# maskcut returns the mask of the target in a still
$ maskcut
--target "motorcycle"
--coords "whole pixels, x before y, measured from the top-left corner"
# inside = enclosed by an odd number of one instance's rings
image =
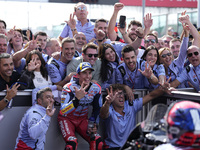
[[[166,105],[162,104],[158,104],[154,106],[153,106],[148,114],[146,120],[141,123],[137,124],[136,126],[130,134],[126,142],[121,149],[122,150],[152,150],[157,146],[161,144],[167,143],[169,141],[166,135],[166,124],[164,118],[164,116],[166,112],[168,107]]]

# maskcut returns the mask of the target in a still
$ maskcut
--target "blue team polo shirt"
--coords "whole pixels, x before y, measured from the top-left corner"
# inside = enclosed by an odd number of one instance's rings
[[[200,91],[200,64],[196,67],[195,67],[191,64],[187,67],[189,67],[187,72],[186,68],[182,71],[179,77],[177,77],[177,80],[181,83],[183,83],[185,81],[189,81],[194,87],[196,91]]]
[[[67,64],[66,64],[59,60],[57,60],[53,58],[51,58],[48,62],[48,66],[47,68],[48,74],[50,77],[52,82],[55,83],[56,83],[63,80],[66,76],[66,70]],[[56,64],[55,66],[52,62],[52,60],[56,62]]]
[[[88,20],[88,22],[82,26],[81,22],[79,21],[80,20],[76,21],[76,26],[77,32],[83,32],[85,34],[87,42],[90,42],[88,41],[95,37],[94,28],[94,23],[93,23]],[[68,37],[73,38],[73,34],[69,25],[67,24],[66,23],[60,35],[62,38]]]
[[[137,59],[136,69],[132,72],[131,72],[125,63],[120,64],[117,68],[116,71],[116,83],[124,84],[129,86],[130,88],[135,89],[143,89],[144,87],[145,76],[142,75],[138,69],[141,69],[143,72],[145,68],[140,65],[140,60],[142,59]],[[120,70],[124,70],[123,71],[125,75],[123,76],[121,72],[120,71]]]
[[[106,127],[106,131],[107,137],[105,140],[106,145],[110,146],[109,147],[109,148],[118,147],[122,147],[126,141],[131,131],[132,131],[136,124],[136,116],[137,112],[141,110],[142,108],[143,97],[138,99],[135,99],[133,102],[133,106],[131,106],[129,105],[127,100],[125,101],[123,113],[124,111],[125,115],[123,116],[119,114],[119,113],[115,111],[112,105],[110,106],[109,111],[109,116],[105,121]]]

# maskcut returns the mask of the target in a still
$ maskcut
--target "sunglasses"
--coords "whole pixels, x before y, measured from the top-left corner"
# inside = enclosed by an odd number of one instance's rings
[[[95,58],[98,57],[98,54],[84,54],[89,56],[88,57],[92,58],[90,57],[94,56]]]
[[[77,7],[77,10],[86,10],[86,7]]]
[[[196,52],[192,53],[188,53],[187,57],[188,55],[188,57],[192,57],[193,53],[196,57],[199,53],[200,52]]]
[[[164,40],[164,44],[165,43],[169,44],[170,41]]]
[[[180,45],[175,45],[177,46],[171,46],[171,49],[180,48]]]
[[[171,56],[173,54],[170,53],[165,54],[161,55],[162,58],[166,58],[167,56]]]
[[[153,39],[152,39],[145,40],[145,43],[149,43],[149,42],[153,43],[157,42]]]

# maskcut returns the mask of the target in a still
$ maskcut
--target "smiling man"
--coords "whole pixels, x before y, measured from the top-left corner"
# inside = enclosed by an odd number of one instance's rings
[[[68,76],[71,72],[75,72],[75,70],[80,63],[83,62],[89,62],[95,70],[96,71],[92,72],[92,79],[94,82],[98,82],[99,84],[101,83],[100,74],[101,62],[98,58],[97,48],[98,48],[96,44],[92,43],[89,43],[84,46],[83,46],[82,51],[82,53],[83,51],[82,56],[76,58],[71,61],[67,67],[67,74]]]
[[[142,74],[141,71],[137,70],[139,69],[144,71],[146,69],[143,67],[141,67],[141,63],[140,59],[137,59],[136,53],[133,47],[129,45],[125,46],[124,46],[122,50],[122,57],[124,61],[124,62],[117,67],[116,72],[116,83],[124,84],[128,86],[132,89],[140,89],[144,88],[145,75],[148,78],[149,82],[156,85],[157,83],[158,85],[158,80],[156,76],[149,70],[150,71],[149,74]]]
[[[59,60],[57,60],[52,57],[48,62],[48,73],[50,77],[52,82],[57,85],[63,86],[64,85],[68,82],[69,82],[73,74],[74,73],[67,75],[69,76],[65,76],[66,70],[66,69],[68,66],[69,62],[73,59],[75,52],[75,43],[74,39],[70,38],[66,38],[62,40],[61,56]]]
[[[8,40],[6,36],[4,34],[0,34],[0,55],[2,53],[6,53],[7,51],[7,44]]]
[[[173,87],[176,87],[185,81],[189,81],[194,87],[197,92],[199,92],[200,90],[200,48],[196,46],[193,45],[189,47],[187,51],[187,57],[190,63],[190,65],[185,68],[181,73],[179,77],[178,77],[171,83],[169,84]]]
[[[78,33],[74,35],[75,45],[75,49],[76,49],[74,57],[78,57],[82,55],[82,48],[86,43],[87,45],[86,37],[84,33],[82,32],[78,32]]]
[[[9,87],[19,79],[20,75],[16,72],[14,70],[14,65],[11,55],[7,53],[4,53],[0,54],[0,91],[4,90],[6,89],[6,85],[8,85],[8,87]]]
[[[37,92],[37,104],[34,105],[28,109],[21,121],[20,126],[20,130],[18,134],[18,136],[16,140],[15,150],[19,150],[30,149],[28,150],[37,149],[44,150],[45,141],[45,137],[49,126],[50,124],[51,117],[53,116],[55,112],[55,108],[53,108],[54,101],[54,97],[50,88],[44,88]]]
[[[62,132],[66,145],[65,149],[70,150],[77,150],[77,143],[78,145],[77,139],[75,135],[75,131],[79,133],[90,145],[90,150],[101,150],[103,145],[101,138],[99,134],[97,134],[97,128],[95,123],[94,127],[88,130],[87,128],[88,126],[88,115],[89,105],[93,105],[92,117],[93,115],[95,119],[98,123],[98,121],[96,120],[99,114],[100,106],[102,102],[101,97],[101,86],[96,83],[91,82],[92,77],[92,73],[94,70],[89,62],[83,62],[81,63],[80,63],[76,70],[78,78],[75,82],[71,82],[67,84],[63,87],[61,98],[61,105],[60,112],[58,116],[58,118],[59,126]],[[94,134],[94,136],[90,136],[92,131]]]
[[[95,36],[93,29],[94,29],[94,24],[87,19],[88,13],[86,5],[82,2],[80,2],[76,4],[74,8],[73,19],[74,22],[75,21],[75,25],[74,23],[72,29],[69,24],[67,22],[63,29],[60,35],[59,36],[59,40],[62,41],[62,39],[66,37],[70,37],[73,38],[73,35],[78,32],[83,32],[85,35],[88,43],[92,38],[96,37]],[[78,21],[74,20],[74,14],[77,18],[77,20]],[[72,20],[71,18],[70,20]],[[72,17],[72,14],[71,15]]]
[[[143,105],[147,103],[151,100],[161,95],[162,95],[163,91],[159,89],[157,89],[148,94],[143,97],[133,100],[133,105],[129,105],[128,100],[125,99],[125,89],[124,85],[120,84],[115,84],[110,86],[110,89],[111,90],[107,89],[107,94],[105,103],[103,105],[100,110],[100,118],[104,119],[106,127],[105,130],[106,135],[104,148],[110,150],[118,150],[123,146],[127,139],[130,133],[134,128],[136,124],[136,116],[137,112],[141,110]]]

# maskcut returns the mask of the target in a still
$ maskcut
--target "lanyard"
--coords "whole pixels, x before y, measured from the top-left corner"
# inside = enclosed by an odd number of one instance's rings
[[[193,69],[193,70],[198,80],[200,86],[200,81],[198,77],[194,68]]]
[[[129,73],[128,74],[128,70],[127,73],[132,84],[133,84],[132,89],[134,89],[135,80],[134,78],[134,82],[132,79]],[[135,79],[137,74],[138,68],[138,63],[136,63],[136,66],[135,77]],[[127,67],[127,66],[126,65],[126,67]]]

